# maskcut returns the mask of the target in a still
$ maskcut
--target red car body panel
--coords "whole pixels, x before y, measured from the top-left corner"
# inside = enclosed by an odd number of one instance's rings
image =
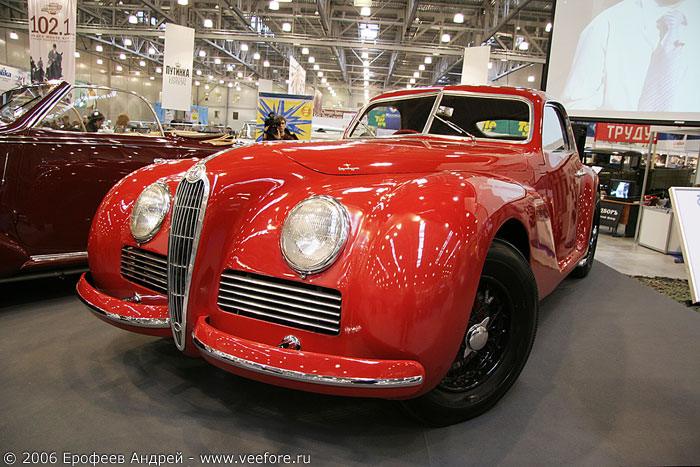
[[[516,94],[531,99],[534,111],[532,138],[528,142],[478,141],[423,135],[414,135],[372,140],[300,143],[265,143],[220,154],[206,161],[206,174],[211,185],[189,289],[184,350],[189,355],[203,354],[209,361],[233,373],[286,387],[342,395],[406,398],[423,395],[438,384],[451,365],[463,338],[487,251],[497,233],[506,229],[520,236],[537,284],[540,299],[550,293],[587,253],[598,183],[595,173],[580,164],[575,148],[565,155],[544,153],[538,141],[546,95],[538,92],[498,88],[470,87],[471,92]],[[138,246],[130,234],[129,219],[134,201],[144,188],[157,181],[167,184],[172,194],[195,159],[145,167],[119,182],[106,197],[95,218],[89,241],[91,275],[82,278],[77,292],[94,309],[110,310],[113,298],[126,299],[136,293],[154,296],[152,291],[125,279],[119,272],[122,245]],[[228,269],[302,282],[340,291],[343,300],[339,335],[327,335],[223,311],[217,303],[220,275]],[[301,278],[279,253],[280,232],[288,212],[301,201],[315,195],[332,196],[344,205],[350,217],[350,231],[345,248],[328,270]],[[294,375],[305,371],[329,377],[400,380],[420,377],[420,384],[381,387],[341,386],[297,380]],[[156,237],[139,248],[167,256],[170,218],[168,214]],[[290,373],[280,377],[240,363],[255,360]],[[301,352],[276,347],[291,333],[303,343]],[[140,316],[163,317],[143,304],[134,306]],[[152,302],[167,306],[166,296],[151,297]]]
[[[28,112],[11,124],[0,127],[0,172],[2,179],[0,186],[0,279],[50,268],[57,268],[86,262],[85,254],[88,234],[92,219],[103,197],[116,182],[136,169],[152,163],[156,159],[177,159],[213,153],[221,149],[212,145],[167,134],[162,136],[90,133],[36,128],[31,126],[48,112],[53,104],[71,88],[64,83],[57,86]]]

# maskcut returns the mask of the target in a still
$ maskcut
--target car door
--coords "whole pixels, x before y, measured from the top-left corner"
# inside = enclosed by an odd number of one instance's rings
[[[85,251],[90,224],[99,204],[109,189],[119,180],[129,173],[152,162],[156,158],[174,157],[176,152],[187,152],[173,147],[172,143],[159,132],[152,134],[148,122],[132,101],[122,98],[119,91],[100,89],[88,93],[74,87],[73,102],[59,102],[36,124],[25,132],[21,164],[16,194],[15,217],[17,235],[25,247],[31,249],[33,254],[80,251]],[[125,111],[130,112],[139,125],[133,132],[115,133],[113,129],[116,116]],[[97,110],[106,118],[102,129],[95,132],[88,132],[84,120]]]
[[[545,176],[540,191],[548,201],[557,258],[560,262],[570,256],[575,248],[578,207],[579,184],[582,165],[579,159],[568,125],[568,120],[564,111],[558,104],[549,103],[544,106],[542,129],[542,147],[543,151]]]

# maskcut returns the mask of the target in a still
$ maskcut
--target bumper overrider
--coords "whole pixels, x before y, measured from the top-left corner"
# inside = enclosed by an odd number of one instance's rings
[[[264,382],[308,391],[340,395],[376,397],[408,397],[419,392],[425,379],[425,370],[419,362],[408,360],[384,360],[356,358],[283,348],[251,341],[220,331],[209,324],[208,315],[198,317],[193,326],[191,336],[196,348],[207,361],[227,371]],[[125,301],[105,294],[92,284],[89,273],[85,273],[77,284],[77,291],[80,298],[97,317],[118,327],[135,332],[165,337],[171,334],[167,305],[147,305]]]

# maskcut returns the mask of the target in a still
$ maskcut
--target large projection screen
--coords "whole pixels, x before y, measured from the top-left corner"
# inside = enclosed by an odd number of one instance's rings
[[[561,100],[572,117],[585,120],[658,122],[691,125],[700,125],[700,0],[556,0],[546,86],[547,92]]]

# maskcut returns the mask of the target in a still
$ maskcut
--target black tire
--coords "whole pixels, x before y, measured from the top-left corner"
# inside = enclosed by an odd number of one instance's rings
[[[571,277],[578,278],[583,278],[588,275],[593,265],[599,232],[600,218],[600,202],[596,200],[596,203],[591,231],[589,237],[588,251],[585,258],[579,262],[579,265],[570,273]]]
[[[404,406],[410,413],[429,425],[446,426],[478,416],[493,406],[512,386],[521,372],[529,356],[536,334],[538,310],[538,295],[536,282],[528,263],[519,251],[509,243],[496,238],[488,251],[463,341],[451,368],[440,383],[428,393],[416,399],[404,401]],[[486,327],[489,335],[481,350],[473,350],[465,357],[467,335],[482,323],[486,316],[490,319]]]

